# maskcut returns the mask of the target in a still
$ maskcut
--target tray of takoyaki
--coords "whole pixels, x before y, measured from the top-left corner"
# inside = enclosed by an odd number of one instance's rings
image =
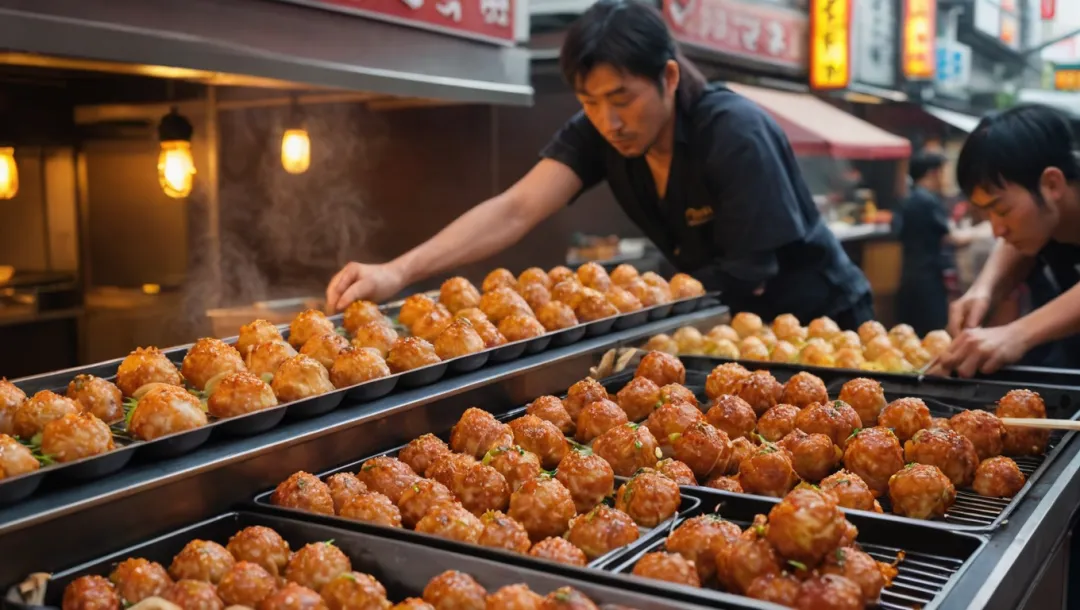
[[[672,529],[650,535],[604,568],[632,576],[666,597],[708,604],[728,598],[721,591],[797,609],[859,610],[869,607],[924,610],[938,605],[985,542],[983,538],[971,534],[924,529],[914,524],[876,519],[856,513],[844,513],[831,493],[803,483],[774,505],[749,496],[732,496],[715,505],[706,504],[677,520]]]
[[[703,609],[700,605],[672,601],[625,588],[623,577],[568,569],[506,565],[497,555],[469,556],[371,533],[362,527],[349,530],[259,513],[237,512],[222,515],[51,575],[44,583],[11,587],[5,603],[10,609],[61,608],[68,610],[118,610],[131,607],[177,610],[224,610],[227,606],[266,610],[339,610],[362,609],[401,610],[510,610],[522,608],[583,610],[605,608],[648,610]],[[710,607],[743,608],[734,595],[708,602]]]

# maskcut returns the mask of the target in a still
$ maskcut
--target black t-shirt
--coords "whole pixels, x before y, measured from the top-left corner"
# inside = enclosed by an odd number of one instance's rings
[[[1080,282],[1080,246],[1052,241],[1038,254],[1038,263],[1027,282],[1032,295],[1032,305],[1036,308],[1044,305]],[[1051,367],[1080,369],[1080,335],[1070,337],[1036,348],[1024,359],[1023,363]]]
[[[915,187],[902,205],[900,213],[895,216],[894,227],[903,246],[903,255],[902,276],[905,281],[929,281],[942,282],[946,259],[943,255],[943,240],[949,233],[948,216],[940,198],[922,187]]]
[[[674,150],[665,197],[660,200],[645,158],[626,158],[613,149],[581,112],[569,119],[540,154],[573,168],[587,190],[606,179],[621,207],[678,269],[695,275],[711,288],[722,289],[725,302],[737,311],[752,311],[768,319],[789,312],[806,321],[822,315],[834,316],[849,309],[870,291],[863,273],[851,262],[832,233],[824,224],[799,171],[793,151],[783,131],[761,107],[725,87],[711,86],[696,100],[677,99]],[[752,293],[764,283],[765,291],[760,297]]]

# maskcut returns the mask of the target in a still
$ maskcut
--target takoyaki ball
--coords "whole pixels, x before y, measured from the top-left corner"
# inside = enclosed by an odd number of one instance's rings
[[[801,343],[805,341],[807,337],[807,329],[803,327],[797,317],[791,314],[782,314],[774,319],[771,325],[771,329],[778,340],[784,340],[793,343]]]
[[[646,425],[654,437],[664,444],[672,444],[677,436],[681,434],[690,426],[696,423],[705,421],[705,417],[696,406],[683,402],[665,403],[651,413],[646,421]]]
[[[527,413],[526,415],[511,421],[509,425],[515,443],[527,452],[534,454],[538,457],[544,468],[553,468],[559,464],[569,449],[569,445],[562,431],[552,422]],[[555,397],[546,397],[552,399],[547,408],[553,411],[557,408],[562,409],[561,403]],[[539,404],[541,398],[532,404]]]
[[[523,298],[533,312],[537,312],[541,308],[552,302],[552,298],[549,288],[539,283],[520,284],[517,288],[517,291]]]
[[[317,477],[299,470],[277,486],[271,496],[271,505],[330,515],[335,514],[335,506],[333,496],[329,487]]]
[[[258,564],[245,561],[240,561],[233,565],[231,569],[222,577],[218,585],[217,592],[218,596],[229,606],[238,605],[253,608],[277,589],[276,579]]]
[[[189,542],[173,559],[169,569],[170,576],[175,580],[187,579],[204,581],[217,584],[221,579],[235,564],[235,558],[222,546],[215,542],[197,539]]]
[[[540,475],[542,470],[540,459],[533,453],[525,450],[519,446],[512,447],[501,447],[493,449],[484,456],[483,462],[496,470],[505,480],[511,492],[516,490],[526,481]]]
[[[737,475],[742,461],[753,455],[758,449],[758,445],[746,437],[739,437],[731,441],[731,454],[729,458],[726,470],[726,474]]]
[[[578,305],[584,296],[585,287],[575,278],[571,278],[557,283],[551,289],[552,298],[556,301],[561,302],[576,310]]]
[[[1004,441],[1006,433],[1004,425],[998,417],[986,411],[976,409],[961,412],[953,416],[949,421],[949,428],[968,438],[974,446],[980,460],[984,460],[1002,454],[1004,447]]]
[[[318,361],[306,355],[299,354],[284,361],[274,375],[271,386],[279,402],[286,403],[316,396],[331,392],[336,389],[330,380],[328,370]]]
[[[679,486],[672,480],[650,469],[643,469],[632,477],[617,490],[615,501],[615,508],[628,514],[638,525],[648,528],[655,527],[670,518],[678,511],[681,501]]]
[[[614,316],[619,314],[619,310],[612,304],[608,301],[603,292],[589,288],[584,288],[580,294],[577,303],[574,307],[574,311],[577,318],[582,322],[590,322]]]
[[[685,521],[668,536],[665,542],[666,551],[677,553],[694,564],[701,582],[705,583],[711,581],[716,571],[715,555],[717,550],[737,539],[741,533],[740,528],[733,523],[724,520],[715,515],[700,515]]]
[[[473,327],[471,322],[463,318],[456,318],[434,340],[435,353],[443,360],[447,360],[483,351],[486,347],[483,340]]]
[[[376,303],[370,301],[358,300],[347,306],[343,314],[343,326],[350,335],[355,336],[360,328],[369,324],[376,324],[389,327],[391,325],[390,321],[382,312]]]
[[[837,368],[860,370],[865,366],[866,360],[861,349],[855,348],[841,348],[836,351],[834,355],[834,363]]]
[[[975,471],[979,464],[979,458],[971,441],[954,430],[924,429],[916,433],[905,445],[905,461],[937,466],[957,487],[968,487],[974,479]]]
[[[673,480],[679,485],[696,486],[698,482],[693,470],[686,464],[678,460],[669,458],[658,461],[654,468],[661,474]]]
[[[353,333],[352,346],[358,348],[371,348],[376,350],[383,359],[388,355],[391,348],[399,337],[397,331],[389,325],[378,322],[369,322],[358,327]]]
[[[386,362],[374,348],[357,348],[353,347],[342,351],[335,360],[329,370],[329,379],[335,388],[345,388],[388,376],[392,373]]]
[[[576,276],[579,282],[585,286],[602,292],[607,290],[612,285],[612,281],[606,270],[600,264],[593,262],[582,264],[576,271]]]
[[[821,317],[815,319],[810,322],[807,328],[809,338],[821,338],[830,341],[841,334],[841,330],[837,323],[828,317]]]
[[[917,519],[928,519],[944,516],[955,501],[956,495],[955,487],[949,478],[936,466],[925,464],[910,464],[897,472],[889,479],[888,490],[893,512],[899,515]]]
[[[640,279],[640,275],[636,268],[629,264],[624,263],[619,265],[611,272],[610,277],[611,281],[617,286],[623,287],[636,279]]]
[[[856,583],[842,576],[830,574],[824,575],[814,575],[802,582],[796,606],[797,610],[860,610],[864,607],[862,590]]]
[[[330,610],[387,610],[390,606],[384,586],[371,575],[356,572],[347,572],[339,575],[327,583],[321,591],[321,595]]]
[[[1012,498],[1025,486],[1026,478],[1017,465],[1011,458],[1001,456],[984,459],[977,468],[972,488],[980,495],[988,497]]]
[[[614,490],[614,472],[611,465],[600,456],[575,450],[569,452],[558,465],[555,478],[565,486],[570,493],[578,513],[585,513],[603,502]]]
[[[445,503],[454,503],[455,499],[451,491],[444,485],[437,481],[429,479],[419,479],[403,492],[398,503],[402,524],[408,528],[414,528],[417,524],[433,507]]]
[[[553,591],[548,594],[541,606],[541,610],[598,610],[598,607],[589,598],[579,591],[567,586]]]
[[[770,353],[769,362],[786,363],[794,362],[798,359],[799,353],[799,349],[789,342],[781,340],[773,347]],[[733,356],[737,358],[738,356]]]
[[[754,579],[746,589],[745,595],[750,598],[768,602],[791,608],[795,607],[798,602],[801,585],[801,581],[794,576],[785,572],[780,574],[767,574]]]
[[[861,478],[877,497],[887,493],[889,477],[905,466],[904,453],[899,440],[891,429],[880,426],[862,429],[848,441],[844,455],[844,467]]]
[[[298,550],[291,556],[285,571],[285,579],[315,591],[321,591],[324,586],[342,573],[351,572],[352,568],[350,559],[342,550],[330,542],[317,542],[307,544]]]
[[[701,587],[700,579],[694,562],[686,559],[681,554],[666,552],[651,552],[641,557],[632,570],[633,575],[640,577],[669,582],[692,587]]]
[[[172,585],[172,580],[163,566],[156,562],[151,562],[144,558],[130,558],[119,563],[110,575],[109,579],[124,602],[133,605],[149,597],[159,596]]]
[[[522,524],[529,533],[530,539],[535,542],[551,536],[559,536],[566,532],[570,520],[576,513],[576,506],[568,489],[555,478],[541,476],[526,482],[511,496],[508,515]]]
[[[309,588],[293,582],[289,582],[282,587],[265,598],[258,606],[258,610],[330,610],[323,599],[317,592]]]
[[[781,574],[781,559],[765,537],[767,528],[763,522],[759,525],[756,519],[754,525],[731,543],[718,545],[715,555],[718,579],[728,591],[742,595],[755,580],[764,576]]]
[[[731,327],[738,333],[740,339],[756,335],[765,327],[759,315],[747,312],[740,312],[734,316],[731,323]]]
[[[500,549],[525,554],[530,549],[531,543],[527,532],[521,524],[507,516],[499,510],[489,510],[479,516],[484,528],[477,542],[481,546]]]
[[[730,340],[724,339],[715,340],[706,336],[704,347],[704,354],[710,356],[717,358],[734,359],[740,358],[741,354],[736,344]]]
[[[935,330],[927,334],[922,341],[922,345],[932,357],[937,357],[948,349],[951,345],[952,339],[948,332],[943,330]]]
[[[325,483],[330,491],[334,506],[335,512],[339,512],[346,502],[357,495],[368,492],[367,486],[358,479],[354,474],[347,472],[340,472],[328,477]]]
[[[107,424],[116,423],[124,419],[123,394],[116,385],[104,379],[90,375],[83,374],[75,377],[68,385],[66,396],[78,402],[84,410],[96,416]],[[6,381],[0,380],[0,434],[9,432],[4,424],[5,401],[3,385]],[[14,414],[13,407],[10,412],[12,418]]]
[[[817,342],[806,344],[800,351],[797,359],[799,363],[809,366],[832,368],[836,366],[833,349],[827,343]]]
[[[575,424],[564,406],[563,401],[554,396],[540,396],[527,406],[526,413],[554,425],[561,434],[569,436],[574,432]],[[544,455],[538,448],[525,448],[540,456],[546,465],[549,457]],[[514,427],[513,420],[510,424],[514,432],[515,439],[520,446],[523,442],[517,439],[519,433]]]
[[[615,549],[631,544],[639,538],[640,531],[636,523],[625,513],[602,504],[595,507],[587,513],[581,514],[570,520],[567,539],[576,546],[584,551],[588,559],[592,560],[602,556]]]
[[[770,360],[770,352],[768,347],[761,338],[755,336],[742,339],[738,345],[740,353],[740,357],[745,360],[762,362]]]
[[[651,307],[673,301],[670,289],[662,286],[650,285],[641,279],[632,281],[623,287],[633,294],[642,303],[644,307]]]
[[[338,516],[347,519],[395,528],[402,528],[402,517],[400,511],[393,501],[382,493],[369,491],[357,494],[348,499],[338,512]]]
[[[670,383],[660,387],[660,403],[682,403],[694,406],[699,408],[699,403],[695,393],[683,385],[678,383]]]
[[[582,410],[588,404],[599,400],[610,399],[606,388],[595,379],[588,377],[573,384],[568,390],[567,395],[563,402],[564,407],[572,420],[576,422]]]
[[[395,504],[399,501],[402,493],[420,478],[408,465],[396,458],[385,456],[378,456],[365,461],[356,476],[369,490],[386,495]]]
[[[578,325],[578,320],[572,308],[565,303],[558,301],[551,301],[546,304],[536,309],[536,318],[540,323],[548,332],[552,332],[572,327]]]
[[[671,384],[685,384],[686,378],[686,369],[682,362],[676,357],[663,352],[648,352],[641,360],[635,372],[635,377],[646,377],[661,387]]]
[[[435,351],[434,347],[430,342],[418,337],[402,337],[397,340],[391,348],[386,359],[387,364],[393,373],[400,373],[439,363],[441,360]]]
[[[1004,445],[1004,454],[1012,456],[1035,456],[1044,454],[1048,447],[1050,430],[1006,426],[1006,433]],[[1046,418],[1046,412],[1045,403],[1038,393],[1028,390],[1011,390],[999,401],[996,413],[999,418]]]
[[[704,480],[715,474],[722,474],[726,472],[731,454],[731,444],[727,434],[703,420],[690,424],[680,435],[675,438],[672,444],[676,458],[690,467],[696,477]]]
[[[216,384],[207,402],[208,413],[213,416],[219,418],[234,417],[273,407],[278,404],[277,399],[271,387],[257,376],[247,372],[238,372],[227,375]]]
[[[294,317],[290,324],[288,341],[294,347],[299,349],[309,340],[313,337],[328,333],[333,333],[335,330],[333,322],[322,312],[314,309],[308,309]]]
[[[908,341],[913,339],[918,341],[918,336],[913,327],[907,324],[898,324],[888,331],[887,335],[894,347],[900,348]]]
[[[655,409],[662,404],[660,396],[660,387],[650,379],[645,377],[636,377],[629,382],[617,393],[616,398],[619,406],[625,413],[629,421],[637,422],[643,420]]]
[[[610,400],[604,399],[587,404],[580,414],[577,421],[575,439],[581,443],[588,443],[605,432],[615,427],[628,423],[627,415],[616,403]]]
[[[484,527],[480,519],[456,502],[445,502],[431,507],[417,523],[415,527],[415,531],[432,535],[459,542],[476,543],[483,532]]]
[[[854,331],[847,330],[839,333],[827,340],[837,353],[845,349],[850,349],[857,350],[862,356],[862,343],[858,334]]]
[[[544,326],[536,318],[531,315],[519,314],[513,314],[502,319],[498,326],[499,332],[510,342],[525,340],[535,338],[540,336],[547,332]]]
[[[736,394],[746,402],[757,416],[761,415],[780,402],[784,392],[784,386],[777,381],[769,371],[762,370],[754,372],[742,380],[737,390]]]
[[[450,488],[455,496],[467,510],[478,516],[490,510],[503,510],[508,506],[511,493],[510,487],[506,480],[496,469],[485,463],[476,463],[467,468],[462,477],[455,478],[454,485]]]
[[[121,606],[121,600],[117,592],[109,580],[97,575],[87,575],[76,579],[65,588],[62,601],[62,610],[119,610]]]
[[[761,415],[757,422],[757,433],[767,441],[774,442],[778,441],[795,429],[797,418],[800,412],[800,408],[787,404],[778,404]]]
[[[129,354],[120,364],[117,370],[116,384],[126,397],[133,396],[140,387],[152,383],[159,383],[180,386],[182,382],[180,373],[176,366],[156,347],[138,348]]]
[[[628,313],[641,310],[643,306],[639,299],[627,290],[613,285],[605,294],[609,302],[621,313]]]
[[[833,439],[826,435],[818,433],[810,434],[798,429],[789,434],[780,441],[779,445],[790,453],[794,470],[803,480],[814,483],[818,482],[834,471],[837,465],[841,463],[843,455],[841,448],[834,443]]]
[[[537,284],[549,289],[553,286],[553,282],[549,274],[539,267],[530,267],[522,272],[517,279],[516,285],[520,287]]]
[[[489,319],[493,323],[497,325],[505,318],[514,315],[534,316],[534,313],[523,298],[513,288],[503,287],[483,294],[479,308]]]
[[[883,389],[880,383],[875,380],[864,378],[857,378],[844,383],[839,396],[839,400],[845,402],[853,408],[859,416],[863,426],[868,427],[877,425],[878,417],[887,404]]]
[[[262,342],[253,347],[246,357],[248,371],[266,380],[268,375],[273,376],[284,362],[299,353],[292,346],[283,341]]]
[[[455,481],[463,477],[465,473],[477,460],[470,455],[458,453],[451,453],[429,467],[425,474],[427,478],[440,482],[449,489],[453,489],[456,484]]]
[[[858,585],[862,593],[862,601],[865,606],[871,606],[877,603],[881,592],[885,585],[885,580],[876,560],[866,553],[854,548],[837,548],[834,553],[830,553],[826,558],[825,564],[821,569],[822,574],[833,574],[844,577]]]
[[[463,309],[478,307],[481,295],[474,285],[462,276],[450,278],[443,282],[440,288],[439,302],[451,312],[455,313]]]
[[[391,607],[390,610],[435,610],[434,606],[419,598],[408,598]]]
[[[207,389],[207,384],[216,377],[231,373],[246,371],[246,366],[239,352],[233,347],[216,338],[201,338],[189,349],[182,362],[181,372],[186,382],[196,389],[201,390]],[[339,337],[344,342],[344,338]]]
[[[801,562],[809,567],[815,566],[837,547],[845,528],[845,521],[842,513],[833,497],[816,489],[804,486],[794,489],[772,508],[768,516],[767,539],[785,559]]]
[[[881,506],[875,498],[875,494],[860,476],[847,470],[843,469],[822,479],[819,484],[821,490],[832,495],[840,507],[845,508],[877,512],[881,512]]]
[[[398,454],[398,459],[411,467],[415,473],[422,476],[431,465],[448,455],[451,451],[448,445],[434,434],[428,433],[415,439],[406,445]]]
[[[487,274],[482,282],[481,291],[485,293],[491,292],[500,288],[512,288],[517,285],[518,281],[512,272],[505,268],[497,268]]]
[[[810,373],[803,371],[792,376],[784,386],[783,394],[779,402],[793,405],[802,409],[814,403],[828,403],[828,396],[826,386],[820,378]]]
[[[853,524],[845,519],[844,524],[845,530],[837,547],[850,547],[855,546],[858,535],[858,528]]]
[[[609,430],[593,441],[592,451],[607,462],[617,476],[630,476],[640,469],[654,466],[662,456],[658,441],[645,425],[626,424]]]
[[[707,337],[718,341],[721,340],[728,340],[736,344],[741,338],[737,332],[730,326],[725,324],[715,326],[708,331]]]
[[[548,271],[548,276],[552,286],[560,282],[568,279],[572,279],[576,281],[576,275],[574,271],[563,265],[558,265]]]
[[[929,409],[921,399],[908,397],[909,398],[901,398],[890,403],[880,412],[877,425],[892,429],[901,442],[905,442],[910,439],[919,431],[930,427],[932,418]]]
[[[684,326],[676,330],[672,336],[679,348],[679,354],[702,354],[704,351],[705,338],[699,330],[691,326]]]
[[[820,433],[826,435],[841,449],[845,448],[849,438],[855,430],[863,428],[859,416],[851,406],[839,400],[822,404],[814,403],[801,410],[796,419],[796,428],[810,434]]]
[[[413,294],[406,298],[403,302],[398,315],[398,320],[400,324],[408,328],[412,328],[423,316],[437,308],[438,304],[425,294]]]
[[[669,284],[673,299],[678,300],[701,296],[705,295],[705,290],[703,284],[698,280],[684,273],[678,273],[671,277]]]
[[[476,407],[471,407],[464,412],[456,424],[452,427],[449,446],[453,451],[466,454],[480,459],[493,448],[514,445],[514,433],[512,428],[507,424],[499,422],[488,412]],[[527,446],[519,442],[523,447]]]
[[[502,587],[494,593],[489,595],[486,600],[486,610],[539,610],[545,598],[530,590],[527,584],[515,584]]]
[[[754,454],[743,460],[739,467],[739,483],[746,493],[783,498],[798,482],[798,475],[795,473],[790,454],[773,444],[762,444]]]
[[[145,394],[138,402],[131,416],[128,429],[135,438],[147,441],[171,434],[194,429],[205,425],[209,422],[199,399],[181,387],[163,385],[156,387]]]
[[[15,435],[28,441],[38,434],[42,432],[47,424],[69,414],[77,414],[83,412],[83,406],[71,398],[65,397],[48,390],[43,390],[36,393],[29,399],[16,408],[13,419],[13,426]]]
[[[45,425],[41,439],[41,452],[60,463],[69,462],[104,453],[114,449],[112,433],[108,425],[90,413],[83,412],[79,413],[70,413]]]
[[[273,529],[263,526],[250,526],[233,535],[229,540],[227,550],[238,561],[245,561],[255,563],[264,568],[267,572],[276,577],[283,574],[291,553],[288,543]]]
[[[678,355],[679,351],[678,344],[668,335],[662,333],[651,337],[642,348],[647,351],[658,351],[674,355]]]
[[[865,345],[875,338],[881,336],[888,337],[888,333],[884,326],[879,322],[875,321],[868,321],[859,326],[857,332],[861,342]]]
[[[869,342],[865,343],[863,347],[864,356],[869,360],[878,360],[884,355],[895,350],[887,336],[877,336],[872,338]]]
[[[928,364],[935,357],[923,348],[917,338],[913,338],[903,345],[901,350],[905,360],[909,362],[914,368],[920,368]]]
[[[453,320],[453,316],[445,307],[437,304],[434,308],[420,317],[410,328],[413,335],[432,343],[436,341],[437,337],[450,325]]]
[[[878,357],[875,362],[883,370],[887,372],[900,373],[912,371],[915,367],[903,357],[903,353],[896,349],[890,349]]]
[[[472,325],[474,329],[484,342],[485,348],[492,348],[507,343],[506,339],[483,313],[479,309],[469,308],[458,312],[455,316],[457,318],[463,318],[469,321]]]
[[[0,434],[14,435],[14,416],[18,407],[26,401],[26,394],[14,384],[10,382],[5,378],[0,378]],[[76,396],[72,396],[72,390],[69,385],[68,393],[68,397],[78,400],[84,405],[84,408],[89,408]]]
[[[552,536],[540,541],[534,544],[528,553],[531,557],[543,559],[567,565],[583,567],[587,564],[588,560],[583,551],[564,538]]]

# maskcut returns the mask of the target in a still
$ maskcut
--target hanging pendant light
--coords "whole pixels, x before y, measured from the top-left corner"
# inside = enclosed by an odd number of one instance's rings
[[[166,195],[173,198],[185,198],[191,193],[196,170],[191,150],[191,142],[193,134],[193,127],[187,119],[178,113],[175,107],[162,118],[158,128],[161,149],[158,162],[158,176],[161,187]]]
[[[294,96],[290,109],[288,121],[282,138],[281,149],[281,160],[283,168],[290,174],[302,174],[310,168],[311,143],[298,102]]]

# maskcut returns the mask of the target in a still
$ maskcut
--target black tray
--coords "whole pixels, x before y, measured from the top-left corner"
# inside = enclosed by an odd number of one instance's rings
[[[876,560],[892,564],[902,550],[905,558],[897,565],[899,572],[890,587],[883,590],[879,607],[887,609],[926,609],[935,607],[961,576],[969,561],[986,545],[983,538],[970,534],[929,530],[899,518],[886,518],[856,511],[847,513],[847,517],[858,529],[857,544]],[[757,514],[767,514],[773,505],[753,497],[732,494],[711,502],[707,501],[698,509],[680,518],[679,523],[694,516],[715,513],[746,528]],[[631,576],[658,595],[681,598],[703,604],[726,600],[728,596],[712,589],[696,588]],[[667,532],[657,532],[637,543],[623,555],[608,564],[606,569],[629,575],[635,564],[646,553],[663,550]],[[746,604],[761,608],[774,607],[747,598]]]
[[[459,555],[435,544],[422,544],[358,527],[344,530],[321,523],[294,520],[271,515],[245,512],[232,512],[198,523],[146,542],[53,574],[45,598],[46,607],[59,609],[65,587],[78,577],[90,574],[107,576],[119,561],[134,557],[141,557],[168,566],[174,556],[191,540],[200,539],[226,544],[229,538],[243,528],[256,525],[269,527],[280,533],[294,551],[309,543],[332,540],[352,561],[353,570],[372,575],[384,585],[391,600],[398,602],[408,597],[419,597],[430,579],[446,570],[453,569],[470,574],[491,593],[505,585],[523,583],[542,595],[564,586],[574,587],[599,604],[616,604],[641,610],[702,610],[702,606],[673,603],[662,598],[624,589],[620,584],[623,579],[596,572],[590,572],[522,557],[512,564],[496,554]],[[29,606],[5,600],[6,607],[23,610]]]

